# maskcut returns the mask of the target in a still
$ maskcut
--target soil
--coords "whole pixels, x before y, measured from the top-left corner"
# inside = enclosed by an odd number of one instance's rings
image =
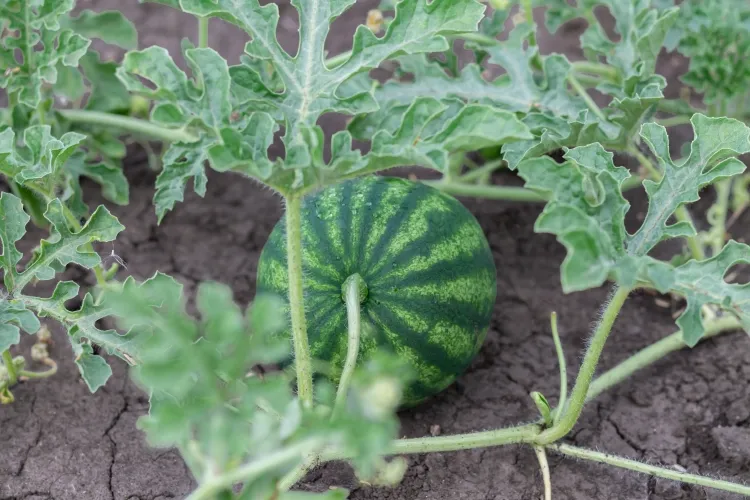
[[[551,236],[532,232],[540,206],[482,200],[464,200],[487,233],[498,267],[499,291],[492,327],[482,351],[467,373],[453,386],[426,404],[401,414],[401,435],[410,437],[467,432],[507,426],[534,418],[535,410],[528,393],[538,389],[553,400],[557,392],[558,370],[548,324],[549,313],[557,310],[571,372],[575,372],[592,325],[608,292],[605,288],[566,296],[559,286],[559,267],[565,251]],[[112,359],[114,377],[93,396],[78,376],[64,332],[52,326],[55,343],[51,354],[60,361],[60,373],[51,379],[15,387],[16,403],[0,407],[0,500],[134,500],[183,498],[195,484],[177,453],[148,447],[135,420],[147,410],[147,398],[128,380],[125,365]],[[745,333],[733,333],[670,356],[591,402],[566,442],[725,479],[750,481],[750,342]],[[257,260],[265,240],[281,214],[281,199],[252,181],[232,175],[211,175],[205,199],[191,193],[159,227],[151,203],[155,175],[144,165],[143,154],[136,150],[125,166],[131,183],[131,205],[111,208],[127,228],[115,245],[101,248],[103,256],[113,250],[128,263],[121,276],[149,277],[158,269],[179,278],[190,292],[199,281],[216,280],[231,286],[241,304],[253,299]],[[301,486],[319,491],[336,484],[350,488],[354,499],[459,500],[521,500],[541,498],[541,481],[535,456],[528,447],[517,446],[413,456],[405,480],[396,489],[358,486],[349,468],[332,463],[312,472]],[[556,500],[684,500],[740,498],[554,455],[550,460]],[[625,306],[603,356],[601,369],[610,367],[641,348],[674,331],[673,311],[659,306],[652,295],[635,295]],[[141,46],[160,44],[177,54],[180,38],[195,33],[195,20],[161,6],[113,0],[78,1],[80,8],[121,8],[141,29]],[[375,2],[361,0],[337,26],[329,48],[335,53],[346,49],[354,26]],[[211,32],[211,44],[236,62],[247,36],[216,22]],[[542,49],[574,53],[580,26],[571,26],[559,37],[542,36]],[[280,37],[288,50],[296,46],[295,11],[283,3]],[[672,78],[680,69],[681,62],[669,57],[660,67]],[[632,197],[634,223],[645,204],[642,195]],[[735,225],[737,238],[749,236],[746,216]],[[339,128],[343,122],[336,118],[322,121],[327,130]],[[75,269],[67,275],[85,284],[91,279]],[[87,190],[91,203],[101,202],[94,188]],[[50,292],[50,286],[42,284],[39,293]]]

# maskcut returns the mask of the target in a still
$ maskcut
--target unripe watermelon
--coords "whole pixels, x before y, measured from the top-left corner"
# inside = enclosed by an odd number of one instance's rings
[[[334,383],[341,373],[347,352],[347,314],[341,287],[350,275],[360,274],[367,288],[361,306],[361,330],[360,361],[378,347],[390,350],[412,365],[416,380],[405,388],[403,406],[412,406],[445,389],[466,369],[484,342],[496,296],[496,270],[490,249],[481,228],[470,212],[454,198],[426,185],[397,178],[371,176],[335,185],[305,199],[302,208],[303,269],[306,317],[312,358],[331,362]],[[275,293],[287,298],[288,286],[285,219],[281,219],[272,232],[260,258],[256,291]]]

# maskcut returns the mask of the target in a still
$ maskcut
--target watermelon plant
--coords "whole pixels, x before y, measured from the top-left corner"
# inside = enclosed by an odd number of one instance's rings
[[[747,6],[743,0],[696,1],[598,0],[491,1],[489,6],[476,0],[384,0],[355,32],[350,52],[329,56],[324,47],[332,24],[355,0],[291,0],[299,15],[299,48],[292,56],[277,43],[278,6],[256,0],[157,0],[198,18],[197,46],[185,39],[182,50],[188,73],[161,47],[138,48],[136,28],[118,12],[74,12],[75,0],[5,0],[1,5],[0,82],[8,103],[0,115],[0,172],[7,188],[0,196],[0,266],[5,284],[0,301],[0,403],[23,397],[24,383],[56,374],[41,320],[53,320],[66,328],[80,374],[92,392],[104,385],[112,373],[103,352],[132,364],[132,378],[150,395],[150,411],[139,423],[154,446],[177,448],[198,483],[191,499],[347,498],[343,488],[315,495],[291,490],[314,465],[339,459],[351,463],[363,481],[390,486],[403,478],[407,462],[394,456],[516,444],[530,446],[538,456],[547,500],[552,495],[550,452],[745,495],[750,491],[741,479],[719,480],[565,444],[587,402],[633,373],[672,352],[730,330],[750,330],[750,285],[735,282],[735,266],[750,262],[750,248],[727,234],[748,205],[750,178],[740,157],[749,152],[747,68],[741,55],[750,41]],[[544,204],[534,230],[555,235],[567,252],[559,277],[566,294],[607,285],[613,289],[593,330],[570,394],[555,314],[550,322],[560,366],[560,388],[555,406],[539,391],[530,395],[540,413],[532,423],[463,434],[397,439],[397,408],[416,405],[450,385],[470,364],[489,330],[498,281],[490,248],[476,220],[452,195]],[[247,311],[235,303],[227,287],[207,282],[196,291],[194,314],[178,282],[160,272],[141,283],[132,276],[118,282],[118,265],[105,265],[94,244],[114,241],[124,228],[105,206],[89,209],[80,179],[94,180],[109,203],[128,204],[128,186],[121,162],[132,141],[147,149],[157,174],[153,204],[160,222],[182,200],[189,182],[200,196],[206,191],[206,168],[249,176],[283,196],[286,213],[269,238],[258,265],[258,295]],[[626,299],[641,288],[684,300],[675,332],[597,377],[597,364]],[[581,37],[583,61],[539,49],[532,7],[542,6],[546,26],[551,32],[580,17],[589,25]],[[240,63],[233,66],[208,45],[208,20],[215,17],[245,30],[249,39]],[[665,99],[666,79],[657,72],[657,58],[666,47],[690,58],[681,99]],[[92,271],[97,285],[83,294],[79,308],[69,306],[80,292],[77,282],[57,280],[70,263]],[[415,165],[439,172],[440,180],[406,180],[373,175],[391,167]],[[639,226],[626,229],[630,203],[623,194],[642,189],[648,197]],[[328,112],[351,116],[346,129],[327,137],[317,122]],[[668,128],[690,124],[694,140],[675,155]],[[103,60],[90,39],[128,50],[120,63]],[[22,330],[39,338],[28,354],[17,350]],[[50,234],[33,247],[26,229],[30,222]],[[655,249],[662,242],[674,242],[669,259],[657,259]],[[40,297],[33,286],[54,279],[52,295]],[[706,212],[690,211],[703,192],[711,206]],[[280,158],[268,155],[277,135],[285,148]],[[614,19],[615,37],[600,18],[607,10]],[[387,81],[374,80],[372,69],[391,69]],[[626,155],[640,166],[634,173],[619,164]],[[257,367],[275,363],[289,368],[268,372]],[[164,143],[159,154],[151,150],[151,141]]]

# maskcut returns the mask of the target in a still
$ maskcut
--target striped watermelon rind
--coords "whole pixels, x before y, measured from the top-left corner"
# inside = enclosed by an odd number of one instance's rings
[[[481,228],[471,213],[456,199],[424,184],[391,177],[369,176],[329,187],[305,199],[302,206],[302,253],[306,317],[312,358],[331,363],[331,377],[336,383],[345,362],[347,347],[347,315],[341,287],[349,276],[359,273],[367,287],[367,294],[361,305],[361,323],[360,360],[379,347],[389,350],[408,362],[415,372],[416,380],[405,389],[402,407],[413,406],[448,387],[469,365],[485,339],[496,297],[496,270],[489,246]],[[260,257],[256,291],[288,296],[285,221],[283,217],[272,232]]]

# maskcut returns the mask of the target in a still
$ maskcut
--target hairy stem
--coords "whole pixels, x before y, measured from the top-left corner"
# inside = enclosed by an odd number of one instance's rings
[[[687,115],[678,115],[670,117],[655,120],[657,123],[667,128],[686,124],[690,124],[690,120],[691,116]]]
[[[715,183],[714,187],[716,191],[717,199],[714,205],[708,210],[711,218],[712,229],[710,233],[710,241],[712,256],[714,256],[721,252],[726,241],[726,228],[732,184],[732,179],[723,179]]]
[[[575,425],[581,413],[599,360],[605,344],[613,325],[631,290],[627,288],[617,288],[603,313],[600,321],[591,339],[578,374],[567,406],[559,411],[559,417],[554,425],[542,433],[534,443],[538,444],[547,444],[557,441],[569,433]]]
[[[549,465],[545,448],[541,446],[533,446],[534,450],[538,460],[543,480],[544,490],[544,500],[552,500],[552,490]]]
[[[202,483],[186,500],[207,500],[216,498],[216,494],[240,482],[248,482],[279,468],[301,460],[305,455],[321,444],[318,439],[310,439],[267,455],[262,459],[257,460],[239,467]]]
[[[411,454],[437,452],[453,451],[528,442],[533,442],[540,433],[541,429],[536,423],[507,428],[473,433],[445,436],[404,439],[400,439],[393,442],[389,450],[389,454]]]
[[[291,194],[286,199],[287,258],[288,262],[289,300],[291,311],[291,322],[297,380],[298,395],[302,403],[308,407],[312,407],[313,399],[312,364],[308,340],[303,293],[301,213],[302,196]]]
[[[545,201],[545,197],[534,191],[520,187],[489,185],[480,185],[466,184],[454,181],[426,181],[424,182],[442,191],[455,196],[468,196],[500,200],[531,202],[540,202]]]
[[[634,373],[650,365],[671,353],[688,347],[683,340],[683,332],[679,330],[670,335],[643,349],[616,366],[597,377],[590,386],[586,399],[592,400],[610,388],[618,384],[629,377]],[[730,316],[724,316],[705,323],[705,333],[701,340],[701,342],[723,333],[741,328],[739,320]]]
[[[547,445],[548,449],[568,456],[602,463],[634,471],[685,483],[698,485],[744,495],[750,495],[750,487],[739,484],[698,475],[680,472],[667,468],[654,466],[621,457],[563,444]]]
[[[434,181],[428,180],[423,182],[442,191],[455,196],[468,196],[473,197],[508,201],[531,202],[542,202],[548,199],[542,194],[527,188],[511,186],[487,185],[482,185],[470,184],[464,181],[473,181],[475,177],[470,175],[476,172],[478,176],[486,173],[477,171],[485,167],[479,167],[481,168],[468,173],[454,181],[438,180]],[[632,175],[622,183],[622,191],[626,192],[642,185],[642,178],[636,175]]]
[[[587,61],[573,61],[572,66],[573,70],[577,72],[593,74],[609,81],[615,81],[619,78],[618,70],[611,66],[605,64]]]
[[[66,120],[76,123],[82,123],[117,128],[129,132],[147,137],[151,139],[167,142],[195,142],[198,138],[194,135],[182,129],[170,129],[153,124],[147,121],[130,117],[94,111],[72,109],[70,110],[57,110]]]
[[[344,291],[348,320],[348,338],[347,353],[345,363],[338,386],[334,407],[332,414],[332,419],[336,419],[345,407],[346,399],[352,375],[355,369],[359,352],[360,336],[360,295],[362,283],[362,279],[357,273],[347,278],[344,284]]]
[[[505,164],[505,160],[499,158],[498,160],[490,161],[479,167],[475,168],[460,176],[458,180],[461,182],[470,183],[482,178],[486,175],[490,174],[499,169]]]
[[[198,17],[198,48],[208,48],[209,17]]]
[[[606,122],[607,119],[597,104],[593,100],[584,86],[579,81],[573,73],[569,73],[567,80],[576,92],[583,100],[592,112],[601,120]]]
[[[289,490],[296,484],[312,469],[317,466],[318,463],[323,460],[318,454],[312,453],[305,458],[304,461],[294,468],[279,480],[276,487],[277,492],[284,492]],[[333,460],[336,458],[332,458],[328,460]]]
[[[9,350],[2,351],[2,360],[7,372],[8,376],[8,386],[10,387],[16,384],[18,379],[17,374],[16,366],[14,365],[13,358]]]

